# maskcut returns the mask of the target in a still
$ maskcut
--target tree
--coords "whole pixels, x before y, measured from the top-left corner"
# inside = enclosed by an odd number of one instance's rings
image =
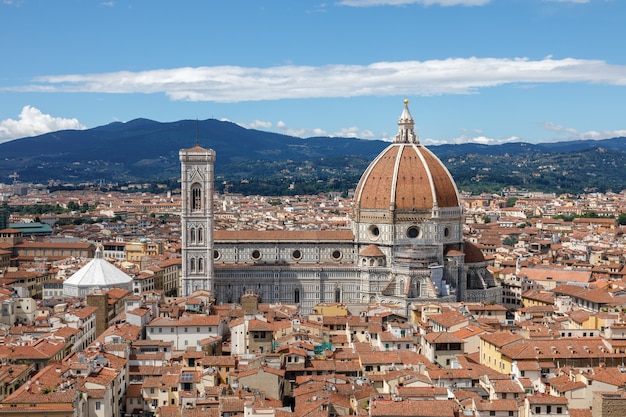
[[[575,214],[567,215],[560,214],[553,217],[555,219],[561,219],[565,221],[566,222],[572,222],[576,216]]]

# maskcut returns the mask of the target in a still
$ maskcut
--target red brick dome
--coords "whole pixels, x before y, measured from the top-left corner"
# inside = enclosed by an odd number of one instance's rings
[[[484,255],[480,249],[474,244],[470,242],[466,241],[463,246],[464,246],[463,251],[465,254],[465,264],[477,263],[481,263],[486,261]]]
[[[369,166],[361,178],[355,192],[355,204],[359,209],[422,210],[429,210],[437,208],[459,207],[459,196],[454,180],[445,166],[433,153],[419,143],[419,139],[414,133],[414,122],[408,110],[408,101],[405,100],[405,107],[398,123],[399,131],[392,144],[382,151],[379,155]]]

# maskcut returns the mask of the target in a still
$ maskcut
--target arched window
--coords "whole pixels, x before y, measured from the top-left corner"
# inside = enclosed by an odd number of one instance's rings
[[[198,261],[198,271],[199,273],[203,273],[204,271],[204,260],[203,258],[199,258]]]
[[[420,280],[416,280],[414,286],[415,284],[415,293],[414,297],[420,297],[421,295],[421,282]]]
[[[204,231],[203,227],[199,227],[198,230],[198,243],[203,244],[204,242]]]
[[[299,303],[300,301],[300,291],[297,287],[294,291],[294,301],[295,303]]]
[[[341,290],[338,288],[336,288],[335,291],[335,301],[336,303],[340,303],[341,301]]]
[[[192,187],[192,195],[191,208],[193,211],[197,211],[202,210],[202,190],[200,184],[195,183]]]
[[[191,273],[195,273],[196,267],[196,263],[195,258],[191,258],[190,261],[190,271]]]
[[[192,244],[196,243],[196,231],[195,227],[191,227],[189,231],[189,243]]]

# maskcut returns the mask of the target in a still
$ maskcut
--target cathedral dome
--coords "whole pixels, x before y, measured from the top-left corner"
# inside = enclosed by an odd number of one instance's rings
[[[361,178],[355,192],[355,207],[360,210],[383,210],[418,211],[448,208],[458,208],[460,203],[458,192],[454,180],[445,166],[433,153],[419,143],[419,139],[414,132],[414,121],[408,109],[408,100],[405,100],[405,106],[398,123],[399,129],[393,143],[381,152],[368,167]]]

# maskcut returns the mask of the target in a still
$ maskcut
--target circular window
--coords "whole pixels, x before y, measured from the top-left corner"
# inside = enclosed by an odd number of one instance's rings
[[[341,251],[337,250],[334,250],[331,255],[332,259],[336,260],[336,261],[341,259],[342,258],[342,254]]]
[[[291,255],[294,260],[300,260],[302,258],[302,254],[300,250],[294,250]]]
[[[407,237],[412,238],[418,238],[420,235],[420,228],[416,226],[412,226],[408,228],[406,233]]]
[[[261,254],[259,250],[253,250],[251,254],[252,259],[255,260],[255,261],[260,259],[261,258]]]
[[[218,250],[214,250],[213,253],[213,259],[217,260],[218,259],[219,259],[221,255],[219,251]]]
[[[444,235],[447,239],[450,235],[450,229],[449,227],[445,227],[444,231]]]
[[[371,240],[375,240],[379,238],[380,232],[379,227],[375,225],[371,225],[368,230],[369,232],[370,238]]]

